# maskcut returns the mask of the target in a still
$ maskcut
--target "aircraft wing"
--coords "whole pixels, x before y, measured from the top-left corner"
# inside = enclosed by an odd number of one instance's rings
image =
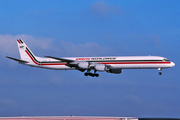
[[[76,62],[73,60],[67,59],[54,57],[50,56],[44,56],[46,57],[54,59],[59,60],[63,62]]]
[[[86,70],[91,71],[89,70],[102,71],[107,71],[111,69],[111,65],[107,65],[99,63],[97,63],[86,61],[80,61],[68,59],[54,57],[48,56],[44,56],[50,58],[57,60],[59,60],[63,62],[67,62],[66,65],[66,66],[71,67],[73,67],[78,70],[82,72],[84,72]],[[116,73],[114,72],[119,73],[121,72],[121,68],[119,71],[114,71],[116,72],[112,71],[112,72],[110,70],[110,74],[111,73]]]
[[[22,63],[29,63],[26,61],[22,60],[10,57],[6,56],[8,58],[16,61]]]
[[[49,56],[44,56],[50,58],[57,60],[59,60],[63,62],[67,62],[66,66],[70,67],[74,67],[78,70],[82,72],[86,71],[84,70],[86,69],[82,69],[76,66],[78,65],[76,64],[80,63],[75,60],[72,60],[68,59],[60,58]]]

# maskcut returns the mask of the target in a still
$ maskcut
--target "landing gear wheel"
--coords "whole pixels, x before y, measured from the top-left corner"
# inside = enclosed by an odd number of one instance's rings
[[[83,74],[86,76],[97,77],[99,77],[99,74],[95,73],[95,74],[87,72]]]
[[[99,74],[95,74],[97,73],[91,75],[89,76],[95,77],[99,77]]]
[[[92,73],[87,72],[83,74],[86,76],[92,76]]]
[[[84,73],[85,76],[88,76],[88,73]]]
[[[162,75],[162,73],[160,72],[157,74]]]
[[[94,76],[99,77],[99,74],[94,74]]]
[[[88,75],[93,77],[93,73],[88,73],[90,74]]]

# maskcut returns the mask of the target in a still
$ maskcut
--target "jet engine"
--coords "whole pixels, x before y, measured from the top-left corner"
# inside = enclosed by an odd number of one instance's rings
[[[96,64],[94,67],[95,70],[98,71],[102,72],[106,70],[106,66],[103,64]]]
[[[82,69],[88,69],[89,67],[89,63],[87,62],[80,62],[80,64],[79,62],[77,66]]]
[[[118,74],[120,74],[122,71],[122,69],[110,69],[105,72],[111,73]]]

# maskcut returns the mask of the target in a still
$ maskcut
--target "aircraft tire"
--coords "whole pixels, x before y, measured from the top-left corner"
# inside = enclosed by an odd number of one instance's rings
[[[159,75],[162,75],[161,71],[160,73],[159,71]]]
[[[94,73],[96,74],[85,72],[87,73],[84,73],[85,76],[98,77],[99,77],[99,74]]]
[[[86,76],[90,75],[88,73],[84,73],[85,77]]]
[[[99,74],[93,74],[97,77],[99,77]]]

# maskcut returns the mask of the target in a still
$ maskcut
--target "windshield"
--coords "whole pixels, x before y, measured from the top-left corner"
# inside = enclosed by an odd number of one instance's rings
[[[164,58],[163,61],[170,61],[166,58]]]

